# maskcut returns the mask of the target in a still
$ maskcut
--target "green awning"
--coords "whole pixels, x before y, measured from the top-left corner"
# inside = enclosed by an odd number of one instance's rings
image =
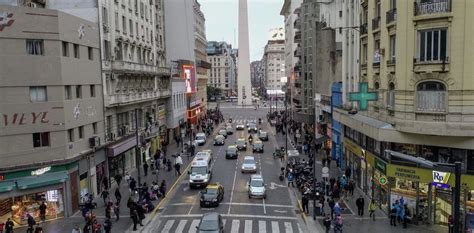
[[[46,173],[41,175],[22,178],[15,180],[17,181],[18,189],[21,190],[34,188],[46,186],[56,184],[62,183],[66,181],[68,177],[68,175],[67,171],[62,171],[58,172]]]
[[[0,193],[12,191],[15,187],[15,183],[12,181],[3,181],[1,182],[0,183]]]

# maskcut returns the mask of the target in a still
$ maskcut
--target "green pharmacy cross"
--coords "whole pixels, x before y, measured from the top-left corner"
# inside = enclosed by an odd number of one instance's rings
[[[368,107],[368,102],[371,101],[376,101],[378,98],[378,93],[376,92],[369,92],[368,89],[368,83],[366,82],[363,82],[359,83],[359,92],[353,92],[349,93],[349,100],[352,101],[358,101],[360,110],[362,110],[367,111]]]

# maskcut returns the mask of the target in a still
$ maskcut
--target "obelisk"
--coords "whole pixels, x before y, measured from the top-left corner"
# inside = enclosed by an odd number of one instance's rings
[[[238,105],[251,105],[252,94],[251,89],[250,65],[249,48],[249,42],[248,19],[248,11],[247,0],[239,0],[239,11],[238,18],[239,22],[238,35],[238,73],[237,77],[238,91],[237,89],[238,97]]]

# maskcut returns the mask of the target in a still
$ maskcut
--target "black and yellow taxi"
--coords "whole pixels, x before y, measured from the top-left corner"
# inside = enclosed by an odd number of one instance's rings
[[[235,144],[236,146],[239,151],[243,151],[247,150],[247,143],[245,139],[246,138],[238,138]]]
[[[205,189],[200,192],[200,206],[203,207],[217,207],[224,197],[224,188],[221,184],[217,183],[211,183],[207,185]]]

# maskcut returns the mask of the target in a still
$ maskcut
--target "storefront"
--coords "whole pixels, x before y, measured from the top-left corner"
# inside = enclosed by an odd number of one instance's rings
[[[27,225],[27,214],[32,215],[39,223],[39,206],[44,202],[47,207],[46,212],[46,220],[52,220],[66,216],[70,214],[67,206],[70,202],[71,194],[69,192],[67,183],[69,178],[68,173],[69,168],[74,166],[66,165],[52,166],[43,167],[33,170],[27,170],[1,174],[3,181],[0,181],[0,222],[5,222],[6,218],[10,218],[14,221],[16,225]],[[72,196],[77,197],[77,194]]]
[[[344,138],[344,142],[345,154],[346,159],[348,168],[350,168],[352,172],[352,178],[359,188],[360,187],[367,195],[369,192],[372,184],[371,183],[373,175],[373,169],[375,162],[375,155],[363,149],[358,145],[350,140],[351,139]]]
[[[126,171],[128,171],[136,166],[135,151],[136,141],[136,137],[132,136],[120,142],[110,146],[107,149],[107,155],[109,162],[109,173],[110,177],[114,177],[117,173],[118,174],[124,175]]]

